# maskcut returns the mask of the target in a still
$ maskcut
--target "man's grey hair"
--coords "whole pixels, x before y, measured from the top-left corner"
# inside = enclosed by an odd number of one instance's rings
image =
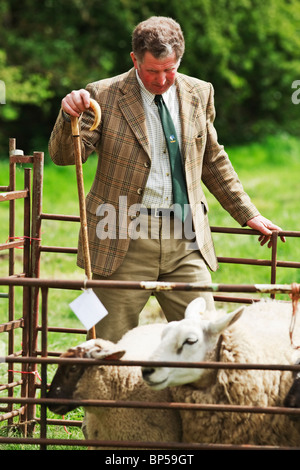
[[[185,45],[183,33],[179,24],[173,18],[153,16],[137,25],[132,34],[132,49],[134,54],[139,62],[142,62],[145,52],[150,52],[156,59],[168,57],[175,52],[177,60],[180,61],[184,53]]]

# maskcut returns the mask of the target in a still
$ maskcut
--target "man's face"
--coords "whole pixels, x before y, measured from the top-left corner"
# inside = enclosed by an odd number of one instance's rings
[[[167,91],[170,86],[174,83],[178,67],[180,62],[176,58],[175,52],[171,55],[165,58],[160,59],[156,59],[152,54],[147,51],[142,62],[138,62],[133,52],[131,52],[131,56],[135,68],[137,69],[139,76],[145,87],[148,91],[154,94],[162,94]]]

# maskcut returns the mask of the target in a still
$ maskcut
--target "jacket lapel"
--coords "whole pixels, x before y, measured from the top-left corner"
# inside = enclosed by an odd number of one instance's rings
[[[193,87],[186,81],[182,75],[178,74],[178,76],[176,79],[176,84],[178,95],[180,110],[182,129],[182,155],[185,163],[187,159],[189,154],[190,148],[194,141],[195,133],[195,126],[196,118],[199,107],[199,96],[193,93]]]
[[[119,104],[121,111],[136,137],[139,142],[147,154],[150,159],[150,146],[148,138],[146,123],[146,117],[144,111],[138,83],[136,78],[135,69],[131,69],[120,87],[123,96],[119,100]],[[195,122],[199,106],[200,97],[193,93],[193,88],[184,78],[181,74],[178,74],[176,81],[180,110],[182,129],[182,155],[185,162],[188,157],[190,148],[194,140],[195,126]]]
[[[138,83],[136,78],[135,69],[131,69],[128,75],[121,86],[120,89],[123,95],[119,100],[119,104],[121,111],[136,137],[139,142],[149,157],[150,159],[150,147],[146,124],[146,118]]]

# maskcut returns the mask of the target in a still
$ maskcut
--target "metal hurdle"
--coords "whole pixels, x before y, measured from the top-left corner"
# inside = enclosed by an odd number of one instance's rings
[[[9,144],[9,184],[6,186],[0,186],[0,202],[9,201],[9,217],[8,238],[6,242],[0,245],[0,251],[8,250],[8,275],[10,279],[30,277],[31,273],[31,252],[30,248],[31,230],[31,168],[24,168],[24,189],[20,190],[16,188],[16,171],[17,165],[32,164],[33,168],[34,179],[36,179],[37,174],[36,170],[38,161],[42,163],[43,155],[40,153],[36,153],[32,156],[24,156],[23,152],[17,149],[15,139],[10,139]],[[15,287],[12,283],[8,289],[8,293],[0,296],[8,299],[8,320],[0,325],[0,333],[7,333],[8,337],[7,344],[7,356],[20,356],[27,357],[30,353],[30,309],[31,299],[30,290],[27,286],[22,288],[22,312],[19,312],[20,318],[16,318],[15,303]],[[9,369],[7,373],[7,383],[0,386],[0,390],[7,390],[8,396],[13,398],[16,387],[21,386],[21,396],[25,398],[28,394],[28,365],[24,363],[22,369],[22,376],[16,380],[14,371]],[[11,425],[14,417],[18,416],[24,432],[27,433],[27,407],[23,406],[17,410],[13,409],[12,405],[9,404],[1,409],[0,421],[7,420]],[[16,201],[24,199],[23,226],[23,233],[16,235]],[[22,273],[16,273],[15,268],[16,254],[15,249],[21,249],[23,269]],[[15,334],[16,330],[22,328],[22,348],[18,351],[15,350]]]
[[[47,364],[60,364],[59,352],[48,351],[48,335],[50,331],[87,334],[85,330],[59,327],[55,328],[48,324],[48,291],[53,288],[77,290],[101,285],[107,288],[144,289],[151,291],[158,289],[212,291],[216,301],[249,303],[255,301],[257,297],[227,296],[232,293],[263,294],[268,293],[273,298],[279,293],[291,294],[292,286],[276,285],[276,271],[278,267],[300,268],[300,262],[281,261],[277,259],[277,240],[280,235],[295,238],[300,237],[300,232],[274,232],[271,259],[265,260],[234,258],[217,258],[220,263],[242,264],[264,266],[270,267],[270,284],[229,285],[215,284],[200,287],[196,285],[181,283],[170,285],[166,283],[121,283],[109,281],[72,281],[40,278],[41,253],[45,252],[77,254],[77,248],[56,246],[43,246],[41,238],[42,220],[79,222],[79,217],[61,214],[45,214],[42,209],[44,154],[40,152],[34,152],[33,156],[15,155],[15,140],[10,138],[10,185],[0,187],[0,191],[6,191],[7,196],[2,195],[3,200],[10,200],[10,215],[9,242],[0,249],[9,249],[9,275],[0,279],[0,285],[9,287],[9,322],[0,325],[0,332],[9,332],[9,349],[5,361],[9,364],[20,363],[24,374],[20,380],[14,381],[14,373],[10,371],[7,382],[0,390],[8,390],[8,397],[0,398],[0,411],[5,411],[0,420],[7,420],[11,424],[14,417],[19,417],[24,437],[16,438],[10,437],[0,438],[0,443],[16,443],[39,444],[41,449],[46,449],[48,445],[84,446],[95,445],[95,442],[55,439],[47,439],[47,428],[48,424],[59,425],[81,426],[81,422],[65,420],[48,420],[47,415],[47,401],[45,397],[47,388]],[[16,239],[14,227],[15,214],[14,209],[15,199],[24,198],[24,235],[20,241]],[[16,163],[30,163],[33,167],[33,179],[31,191],[30,169],[25,169],[24,191],[17,191],[14,184]],[[14,313],[14,293],[16,286],[23,289],[23,314],[21,319],[15,320]],[[14,249],[18,247],[24,247],[24,272],[18,275],[14,271]],[[236,229],[220,227],[212,227],[212,233],[247,235],[258,235],[255,231],[248,229]],[[15,351],[13,336],[15,328],[22,328],[22,351]],[[173,448],[200,449],[207,448],[201,444],[186,446],[177,443]],[[40,424],[40,438],[31,437],[36,422]],[[99,406],[140,406],[135,404],[116,403],[112,404],[98,403]],[[37,384],[36,379],[39,364],[41,368],[41,385]],[[22,386],[20,397],[16,397],[13,392],[16,386]],[[284,413],[288,411],[281,408],[276,410],[264,410],[264,412]],[[141,446],[145,443],[123,443],[124,446]],[[41,335],[41,350],[37,349],[39,334]],[[40,418],[36,414],[36,406],[41,406]],[[36,390],[41,388],[41,398],[36,398]],[[13,410],[14,403],[22,406],[17,410]],[[163,449],[173,446],[162,443]],[[249,412],[262,412],[252,408]],[[113,443],[105,442],[108,448]],[[186,405],[176,404],[179,408]],[[221,367],[220,363],[214,367]]]

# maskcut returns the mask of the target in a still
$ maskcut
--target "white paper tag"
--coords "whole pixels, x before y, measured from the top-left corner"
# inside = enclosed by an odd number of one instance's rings
[[[88,331],[97,323],[109,313],[96,295],[92,289],[85,289],[81,295],[69,304],[69,306],[85,327]]]

